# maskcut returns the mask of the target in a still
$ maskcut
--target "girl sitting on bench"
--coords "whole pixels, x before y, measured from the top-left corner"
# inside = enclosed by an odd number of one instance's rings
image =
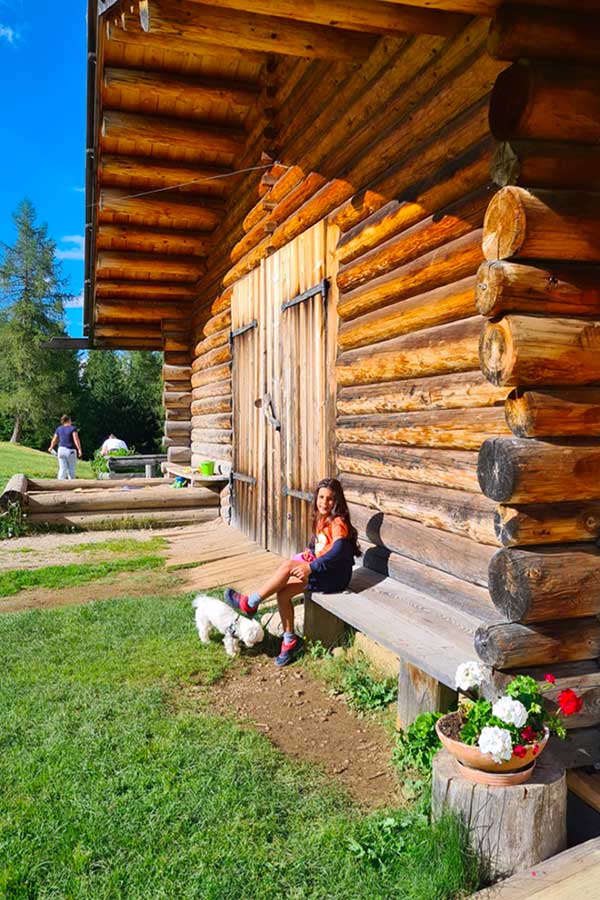
[[[350,581],[355,557],[362,555],[357,542],[357,532],[351,523],[347,503],[340,483],[337,479],[327,478],[320,481],[314,490],[312,536],[308,548],[280,566],[274,574],[256,591],[246,596],[228,587],[225,591],[224,598],[227,604],[249,618],[255,616],[262,601],[275,594],[284,631],[281,652],[274,662],[280,667],[288,665],[301,653],[303,644],[302,638],[294,632],[294,609],[291,598],[306,590],[329,593],[335,593],[346,589]]]

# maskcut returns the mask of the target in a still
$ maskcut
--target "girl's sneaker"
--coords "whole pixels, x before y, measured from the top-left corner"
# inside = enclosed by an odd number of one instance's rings
[[[254,618],[258,610],[258,607],[251,607],[248,602],[248,596],[240,593],[231,588],[227,588],[224,592],[224,600],[229,606],[248,618]]]
[[[279,667],[283,667],[291,663],[302,653],[303,647],[303,639],[297,635],[294,635],[294,639],[289,643],[283,642],[279,656],[276,657],[275,661],[275,665]]]

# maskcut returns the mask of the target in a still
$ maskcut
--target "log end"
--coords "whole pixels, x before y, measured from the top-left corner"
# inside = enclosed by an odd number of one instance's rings
[[[482,661],[489,665],[500,667],[504,664],[504,656],[494,642],[493,626],[480,626],[475,633],[474,644],[475,650]]]
[[[513,551],[501,549],[491,558],[488,569],[488,585],[491,598],[495,606],[504,618],[510,622],[522,622],[527,615],[531,603],[529,585],[527,579],[519,576],[519,571],[513,565]]]
[[[517,474],[514,464],[509,454],[504,451],[507,442],[501,438],[492,438],[484,441],[479,452],[477,468],[477,477],[482,492],[491,499],[498,501],[506,501],[510,499],[515,489]]]
[[[513,434],[519,437],[534,437],[536,433],[534,425],[534,421],[531,408],[530,397],[529,393],[519,396],[518,391],[513,391],[505,402],[505,413],[506,421]]]
[[[480,337],[479,350],[480,367],[485,377],[493,384],[497,386],[511,385],[511,371],[514,361],[513,344],[510,323],[504,319],[499,322],[487,322],[484,326]]]
[[[501,308],[498,301],[502,296],[505,280],[505,270],[503,264],[497,261],[486,261],[479,266],[476,279],[476,305],[478,312],[482,315],[490,318],[498,314]]]
[[[482,244],[484,255],[488,260],[502,260],[517,255],[526,238],[526,217],[522,197],[523,189],[512,186],[506,186],[493,196],[488,206],[484,219]]]

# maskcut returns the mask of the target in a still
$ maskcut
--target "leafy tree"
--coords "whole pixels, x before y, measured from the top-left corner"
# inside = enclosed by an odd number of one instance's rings
[[[80,435],[86,455],[91,455],[111,432],[125,440],[130,447],[134,445],[138,452],[151,452],[159,446],[164,414],[161,405],[161,377],[162,355],[154,352],[97,350],[89,352],[82,367],[81,380],[81,395],[78,418],[80,426]]]
[[[18,236],[14,245],[0,244],[0,342],[3,351],[0,355],[0,423],[12,425],[11,441],[18,442],[24,437],[29,443],[41,445],[55,425],[61,413],[69,412],[77,393],[78,369],[77,354],[73,351],[55,351],[44,348],[43,344],[51,337],[64,335],[64,302],[69,296],[60,263],[55,259],[55,244],[48,235],[46,225],[37,225],[35,209],[29,201],[24,200],[13,216]]]

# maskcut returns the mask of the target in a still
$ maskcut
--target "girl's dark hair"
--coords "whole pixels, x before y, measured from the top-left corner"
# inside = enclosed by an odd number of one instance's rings
[[[342,519],[346,524],[349,532],[348,537],[352,544],[354,557],[358,557],[362,555],[358,542],[358,533],[356,528],[352,525],[347,503],[342,486],[338,479],[332,478],[326,478],[319,481],[314,490],[312,529],[315,534],[320,517],[317,508],[317,498],[320,489],[324,488],[330,490],[334,495],[335,501],[332,509],[328,517],[329,524],[337,517]]]

